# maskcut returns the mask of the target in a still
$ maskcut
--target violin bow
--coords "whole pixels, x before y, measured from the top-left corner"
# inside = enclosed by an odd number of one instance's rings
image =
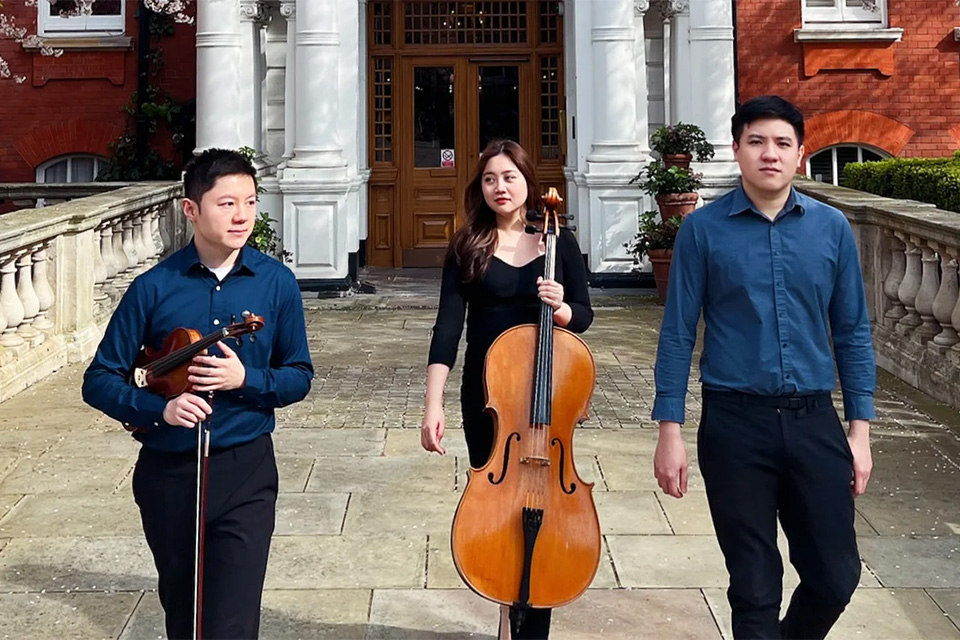
[[[202,640],[203,563],[205,544],[205,527],[208,477],[209,473],[209,452],[210,438],[209,418],[197,424],[197,483],[195,536],[194,610],[193,633],[194,640]],[[212,409],[213,394],[211,390],[206,394]]]

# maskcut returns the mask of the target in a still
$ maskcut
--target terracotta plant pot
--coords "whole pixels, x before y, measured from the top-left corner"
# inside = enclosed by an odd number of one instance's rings
[[[665,250],[649,250],[647,253],[651,263],[658,296],[661,304],[665,304],[666,300],[668,276],[672,257],[672,250]]]
[[[683,169],[689,169],[689,166],[692,160],[692,154],[665,154],[662,158],[664,166],[668,169],[673,166]]]
[[[684,217],[693,211],[696,207],[699,197],[698,193],[694,192],[689,193],[675,194],[660,194],[655,197],[661,214],[661,219],[666,220],[677,215]]]

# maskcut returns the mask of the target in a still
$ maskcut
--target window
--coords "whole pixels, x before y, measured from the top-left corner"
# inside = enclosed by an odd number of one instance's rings
[[[109,167],[109,163],[106,158],[90,155],[74,155],[72,156],[62,156],[44,163],[37,168],[36,181],[40,183],[74,183],[93,182],[100,171]]]
[[[801,0],[803,4],[803,21],[805,27],[825,27],[870,29],[884,28],[887,23],[886,0]]]
[[[47,37],[62,37],[95,35],[102,36],[116,36],[124,34],[126,10],[124,0],[98,0],[92,6],[92,15],[70,15],[78,10],[79,0],[58,0],[52,3],[47,0],[37,2],[39,14],[38,27],[39,35]]]
[[[807,175],[817,181],[829,183],[835,185],[841,185],[844,167],[848,164],[854,162],[863,162],[878,161],[890,156],[884,152],[867,147],[852,145],[839,145],[818,151],[807,160]]]

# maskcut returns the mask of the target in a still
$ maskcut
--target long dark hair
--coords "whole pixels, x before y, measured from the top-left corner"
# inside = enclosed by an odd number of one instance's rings
[[[496,214],[487,204],[483,195],[482,178],[489,160],[501,154],[507,156],[517,167],[526,182],[528,193],[526,209],[539,209],[540,203],[539,185],[534,164],[525,150],[518,144],[510,140],[494,140],[489,143],[479,158],[472,178],[465,192],[466,225],[454,234],[447,256],[456,260],[461,269],[463,282],[468,283],[482,278],[496,249],[497,241],[497,225]]]

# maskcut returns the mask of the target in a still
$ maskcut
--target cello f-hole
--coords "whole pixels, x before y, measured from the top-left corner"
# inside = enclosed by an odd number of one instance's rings
[[[568,495],[573,494],[576,490],[577,486],[576,483],[571,483],[568,490],[564,480],[565,460],[565,449],[562,442],[557,438],[553,438],[550,445],[558,446],[560,451],[559,474],[559,481],[563,492]]]
[[[500,484],[505,478],[510,458],[510,448],[511,440],[515,437],[518,442],[521,438],[520,433],[514,432],[508,436],[504,449],[503,464],[500,476],[498,479],[494,480],[494,476],[493,472],[488,473],[488,479],[491,484],[496,485]]]

